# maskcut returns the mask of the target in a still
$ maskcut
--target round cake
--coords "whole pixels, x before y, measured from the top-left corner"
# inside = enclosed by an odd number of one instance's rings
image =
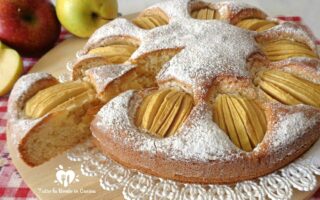
[[[122,165],[151,175],[183,182],[204,184],[231,183],[256,178],[272,172],[290,163],[309,149],[320,138],[320,86],[319,57],[313,35],[304,26],[268,17],[263,11],[249,5],[230,2],[207,3],[202,1],[168,0],[157,4],[145,10],[132,20],[118,18],[98,29],[68,67],[73,81],[61,82],[46,73],[32,74],[22,77],[15,86],[9,100],[9,113],[8,128],[23,160],[30,166],[37,166],[86,139],[92,134],[96,145],[109,157]]]

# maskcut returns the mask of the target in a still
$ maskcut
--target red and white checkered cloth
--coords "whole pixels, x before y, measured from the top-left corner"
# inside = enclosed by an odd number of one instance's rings
[[[33,192],[29,188],[24,182],[16,169],[13,165],[6,146],[6,135],[5,131],[7,115],[7,108],[8,96],[0,97],[0,200],[35,200],[37,199]],[[24,74],[28,72],[38,60],[38,58],[23,58]],[[72,35],[63,29],[62,30],[57,44],[68,38]]]
[[[8,96],[0,97],[0,200],[36,200],[37,198],[24,182],[20,176],[18,172],[12,163],[10,156],[6,147],[6,135],[5,131],[7,115],[7,106]],[[39,59],[31,58],[23,58],[24,68],[24,73],[27,73],[37,61]],[[290,21],[301,22],[301,18],[297,16],[288,17],[282,16],[278,17],[283,20]],[[71,36],[71,35],[64,30],[62,30],[58,43]],[[313,200],[320,200],[320,190],[314,195]],[[320,39],[318,43],[320,46]]]

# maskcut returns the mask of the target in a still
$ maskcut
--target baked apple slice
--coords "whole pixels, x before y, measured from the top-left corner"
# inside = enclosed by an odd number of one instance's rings
[[[161,137],[167,137],[173,135],[177,130],[183,123],[191,111],[194,105],[193,98],[188,94],[182,91],[174,89],[164,89],[152,93],[146,96],[141,104],[136,117],[136,125],[141,128],[156,136]]]
[[[267,124],[265,115],[263,111],[255,101],[244,97],[222,94],[217,96],[214,106],[214,120],[218,125],[221,129],[225,131],[234,144],[245,151],[249,152],[253,150],[263,139],[266,131]]]
[[[159,15],[147,15],[145,16],[140,16],[132,20],[133,23],[139,27],[143,29],[151,29],[168,24],[168,20],[163,16]]]
[[[263,91],[274,99],[284,104],[291,105],[301,104],[305,104],[310,105],[316,107],[320,107],[320,89],[319,85],[309,81],[301,78],[289,73],[278,70],[269,70],[267,71],[263,71],[258,74],[258,78],[256,78],[255,82]]]
[[[69,82],[58,84],[40,91],[27,102],[25,108],[25,114],[29,117],[33,118],[37,118],[41,117],[50,112],[58,106],[71,99],[88,91],[94,89],[86,82],[75,81],[73,82]]]
[[[253,18],[255,19],[247,19],[243,20],[236,24],[238,27],[254,31],[261,32],[269,29],[277,25],[277,23],[269,20],[263,19],[257,19]]]
[[[201,9],[192,11],[191,16],[193,18],[203,20],[211,20],[215,19],[215,10],[214,10],[210,8],[203,8]]]
[[[261,44],[261,47],[263,51],[266,55],[271,61],[278,61],[294,57],[303,57],[314,58],[318,58],[318,55],[307,45],[303,43],[298,42],[287,39],[281,39],[279,40],[271,41]]]
[[[92,55],[98,56],[105,57],[109,58],[110,62],[114,64],[117,64],[122,63],[128,60],[133,53],[137,48],[137,47],[132,45],[126,44],[114,44],[112,45],[107,46],[103,47],[100,47],[93,49],[89,51],[89,54]]]

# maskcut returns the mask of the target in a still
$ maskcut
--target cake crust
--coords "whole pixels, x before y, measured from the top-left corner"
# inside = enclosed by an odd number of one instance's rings
[[[188,183],[212,184],[212,183],[227,184],[255,178],[268,174],[292,162],[305,152],[316,142],[320,135],[317,131],[320,126],[319,109],[306,105],[287,106],[274,101],[268,101],[252,81],[256,75],[256,71],[276,69],[294,74],[315,83],[319,83],[317,70],[319,58],[289,58],[278,62],[271,62],[260,48],[260,44],[277,39],[290,39],[307,45],[312,51],[315,51],[315,43],[311,34],[299,25],[270,18],[262,10],[243,4],[221,2],[215,4],[206,3],[201,1],[166,1],[147,9],[140,14],[141,16],[152,13],[154,10],[161,11],[168,17],[169,25],[151,30],[151,32],[140,31],[134,28],[133,35],[141,40],[136,52],[134,52],[129,62],[140,63],[144,55],[154,51],[163,50],[182,47],[179,53],[163,65],[156,77],[156,81],[160,89],[173,87],[181,89],[193,95],[196,104],[190,115],[174,136],[160,139],[149,135],[147,130],[143,130],[137,127],[134,122],[135,114],[143,98],[148,91],[128,91],[117,96],[109,102],[98,113],[91,125],[91,130],[95,139],[95,143],[105,154],[115,161],[127,167],[135,169],[151,175]],[[234,95],[243,95],[250,99],[256,99],[266,114],[268,125],[263,141],[251,152],[245,152],[234,145],[223,131],[213,122],[211,102],[218,93],[229,93]],[[194,9],[212,8],[217,14],[214,17],[232,25],[249,18],[272,20],[276,25],[268,30],[258,33],[257,32],[250,32],[249,36],[230,27],[230,31],[224,31],[225,25],[215,21],[216,27],[211,27],[209,19],[205,22],[209,24],[200,23],[193,26],[192,23],[198,23],[190,20],[190,14]],[[192,31],[198,29],[211,31],[207,31],[208,34],[216,36],[217,41],[220,37],[224,37],[223,32],[230,32],[224,43],[231,47],[228,52],[233,52],[236,56],[233,58],[238,65],[232,66],[233,61],[231,59],[226,62],[223,60],[224,53],[220,53],[218,50],[204,52],[201,49],[191,45],[198,45],[199,46],[210,43],[209,49],[223,49],[224,48],[222,43],[218,43],[223,46],[211,46],[215,42],[201,37],[207,37]],[[113,32],[112,28],[109,30],[106,25],[97,36],[93,35],[90,41],[98,41],[95,37],[100,38],[100,40],[108,40],[110,32]],[[243,39],[240,41],[227,41],[233,33]],[[89,42],[84,50],[96,46],[99,43]],[[180,37],[190,36],[188,41],[180,40]],[[247,49],[236,52],[243,45]],[[101,39],[102,31],[106,32],[104,39]],[[209,34],[209,32],[216,29],[221,31]],[[196,34],[197,42],[191,41]],[[121,29],[117,29],[117,34],[121,35]],[[172,28],[175,32],[168,34]],[[221,64],[218,66],[213,65],[217,63]],[[200,62],[204,60],[209,62]]]
[[[127,167],[152,175],[181,182],[207,184],[229,184],[266,175],[290,163],[309,149],[320,138],[320,112],[318,107],[313,107],[314,97],[320,98],[319,57],[312,34],[299,25],[270,18],[261,10],[249,5],[230,2],[210,3],[188,0],[167,0],[159,3],[147,9],[140,14],[140,26],[129,20],[118,18],[97,30],[78,54],[71,70],[73,81],[84,81],[91,85],[95,100],[91,105],[79,103],[75,107],[80,109],[70,109],[78,113],[73,118],[75,122],[83,121],[85,132],[85,137],[89,135],[89,124],[96,145],[110,158]],[[26,101],[38,92],[59,82],[49,74],[40,73],[23,76],[15,86],[9,100],[9,113],[8,128],[23,160],[30,166],[35,166],[50,159],[51,155],[39,162],[34,162],[30,154],[40,129],[45,136],[49,132],[42,127],[61,123],[58,119],[69,113],[61,111],[47,114],[35,119],[25,116],[24,109]],[[219,108],[214,106],[217,98],[220,94],[240,97],[253,101],[266,118],[266,122],[260,126],[266,126],[260,141],[253,145],[252,151],[246,151],[232,140],[228,129],[222,127],[213,117]],[[181,115],[178,122],[180,126],[174,135],[163,138],[155,137],[148,128],[144,129],[135,123],[136,115],[146,97],[154,91],[164,90],[169,88],[181,92],[180,101],[184,94],[190,96],[190,114]],[[226,110],[236,113],[231,119],[223,116],[230,126],[236,127],[235,121],[246,129],[251,121],[242,117],[252,111],[239,103],[242,112],[231,102]],[[269,78],[275,85],[278,79],[282,87],[278,90],[273,87],[265,89],[260,84],[267,71],[277,70],[288,75],[292,79],[284,80],[275,74]],[[77,140],[67,139],[71,141],[63,151],[82,141],[84,137],[79,137],[77,129],[73,125],[73,135]],[[110,49],[113,44],[125,52],[120,62]],[[250,23],[257,27],[263,24],[267,25],[267,29],[262,31],[248,29]],[[247,27],[248,31],[237,24],[245,20],[252,20]],[[295,102],[302,97],[303,102],[298,104],[280,103],[283,99]],[[65,133],[69,131],[67,125],[59,128]],[[279,47],[279,44],[267,45],[275,41],[285,45]],[[310,86],[310,90],[301,90],[302,86]],[[170,129],[171,124],[167,121],[166,128]],[[234,116],[238,116],[242,120],[234,120]],[[294,98],[284,99],[292,94]],[[241,142],[242,136],[236,135]],[[154,129],[160,129],[158,123]],[[192,11],[199,12],[192,16]],[[100,110],[100,103],[105,104]],[[312,96],[310,91],[318,94]],[[161,118],[163,124],[167,120]],[[277,97],[278,91],[283,92]],[[179,112],[180,106],[175,112]]]
[[[250,179],[266,175],[286,165],[296,159],[310,148],[319,137],[318,129],[320,128],[320,115],[318,110],[311,107],[301,105],[292,107],[273,104],[264,105],[268,123],[268,129],[264,139],[252,152],[244,152],[229,142],[227,138],[221,135],[220,142],[227,142],[223,146],[224,150],[221,154],[219,147],[209,147],[217,144],[204,141],[212,141],[210,137],[215,138],[214,134],[222,134],[217,126],[215,131],[210,131],[210,135],[200,131],[191,134],[187,133],[200,127],[194,129],[190,127],[197,123],[197,119],[204,113],[205,106],[200,103],[196,106],[183,126],[175,136],[163,139],[151,138],[153,137],[135,127],[132,116],[135,112],[134,106],[139,102],[139,94],[129,91],[112,100],[100,110],[91,125],[91,130],[95,139],[95,144],[109,157],[119,163],[129,168],[138,170],[151,175],[183,182],[206,184],[228,184]],[[197,144],[192,148],[200,148],[204,153],[199,155],[197,151],[188,152],[188,148],[183,147],[189,143]],[[209,136],[201,141],[194,141],[198,139],[197,134]],[[107,112],[110,115],[118,117],[106,117]],[[176,139],[184,137],[187,141]],[[174,152],[181,148],[181,152]],[[295,139],[288,139],[285,137],[291,137]],[[210,120],[210,114],[206,118]],[[283,136],[283,134],[289,134],[289,136]],[[289,130],[282,130],[287,127]],[[290,126],[295,128],[291,130]],[[205,112],[211,112],[207,110]]]
[[[32,167],[39,165],[49,160],[53,157],[72,147],[90,137],[89,122],[90,122],[100,106],[100,101],[94,98],[94,94],[88,101],[79,102],[78,107],[66,107],[62,110],[58,110],[46,113],[42,116],[34,118],[32,116],[28,116],[25,111],[26,103],[29,100],[39,92],[53,86],[61,84],[58,80],[51,75],[46,73],[33,73],[22,76],[15,85],[9,99],[8,106],[8,115],[7,129],[14,145],[17,149],[22,160],[28,165]],[[74,132],[75,126],[80,128]],[[70,98],[69,100],[74,100]]]

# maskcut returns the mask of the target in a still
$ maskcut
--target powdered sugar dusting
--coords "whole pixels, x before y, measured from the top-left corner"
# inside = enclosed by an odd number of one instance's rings
[[[12,113],[14,106],[10,105],[13,104],[19,103],[21,102],[20,98],[27,94],[31,87],[33,85],[39,81],[39,80],[50,79],[54,79],[53,76],[47,73],[42,72],[40,73],[33,73],[22,76],[16,83],[11,92],[10,96],[8,109],[9,113]],[[18,106],[21,107],[22,105]]]
[[[97,116],[100,120],[97,124],[98,126],[103,127],[107,124],[107,127],[117,126],[118,128],[116,129],[124,130],[129,128],[128,125],[131,126],[128,113],[129,107],[128,109],[129,102],[134,93],[132,90],[120,94],[117,98],[119,100],[112,100],[107,104],[103,107],[101,109],[97,114]],[[123,121],[125,123],[122,123],[122,119]]]
[[[85,72],[87,76],[89,76],[91,80],[95,85],[97,92],[103,92],[108,84],[117,78],[120,77],[130,70],[134,68],[135,66],[131,64],[122,64],[120,65],[106,65],[89,69]]]
[[[114,36],[126,36],[133,37],[139,40],[143,38],[146,31],[136,26],[126,19],[122,18],[118,18],[103,26],[96,31],[90,38],[85,46],[83,51],[79,51],[81,52],[77,55],[80,56],[85,53],[86,53],[87,50],[96,46],[101,45],[109,39]]]
[[[311,128],[316,125],[319,121],[320,117],[320,112],[314,113],[311,117],[309,113],[313,109],[309,106],[303,105],[296,105],[298,106],[290,107],[289,113],[285,114],[278,113],[279,120],[275,126],[275,128],[273,131],[277,134],[272,134],[271,144],[273,149],[278,149],[287,146],[286,144],[292,144],[297,138],[301,138],[309,128]]]
[[[149,9],[159,8],[169,16],[169,24],[147,31],[134,28],[133,35],[142,38],[139,47],[131,57],[129,61],[133,61],[148,53],[154,51],[175,48],[183,48],[180,52],[164,65],[157,78],[161,82],[172,79],[176,79],[192,87],[193,93],[202,94],[206,93],[204,84],[211,81],[219,75],[231,75],[241,77],[251,78],[246,61],[251,55],[259,50],[255,37],[270,38],[283,37],[283,33],[295,39],[307,42],[312,48],[314,44],[310,35],[299,26],[284,22],[273,28],[262,33],[256,33],[238,28],[220,20],[197,20],[190,17],[188,5],[197,1],[180,0],[159,2]],[[160,139],[151,136],[134,125],[132,118],[135,112],[130,106],[130,102],[135,96],[133,90],[121,94],[113,99],[102,108],[96,117],[97,127],[103,132],[113,138],[115,142],[121,139],[120,143],[124,145],[133,145],[135,150],[155,154],[163,154],[172,159],[205,161],[212,160],[228,160],[235,156],[259,153],[260,145],[252,152],[246,153],[235,146],[224,132],[213,122],[210,108],[200,100],[191,113],[187,121],[178,131],[175,136]],[[308,121],[307,112],[299,110],[294,110],[288,114],[283,114],[277,124],[272,138],[268,138],[275,148],[291,143],[298,138],[309,128],[314,126],[319,120],[318,115]],[[223,2],[213,5],[224,18],[233,16],[245,8],[255,8],[246,4],[239,4],[232,2]],[[106,74],[102,76],[115,78],[122,73],[117,71],[111,75]],[[124,28],[118,32],[128,32],[128,29]],[[94,37],[103,38],[102,34]],[[107,33],[105,38],[113,35]],[[101,74],[96,73],[97,80]],[[294,62],[300,62],[298,57]],[[105,80],[100,80],[103,86]],[[121,135],[125,134],[125,137],[118,137]],[[97,42],[98,38],[91,41]]]
[[[114,98],[99,111],[96,118],[97,119],[96,124],[102,132],[107,132],[116,141],[119,139],[118,134],[126,134],[125,140],[118,141],[125,145],[134,145],[134,149],[138,151],[144,151],[152,153],[162,153],[173,159],[186,160],[194,160],[203,161],[220,159],[221,160],[229,159],[237,154],[241,152],[228,138],[224,132],[212,121],[211,112],[205,103],[200,103],[194,108],[189,117],[191,124],[182,127],[175,136],[162,139],[153,137],[137,128],[133,122],[132,117],[135,113],[135,110],[130,109],[130,100],[132,99],[134,92],[132,91],[127,91]],[[135,104],[136,102],[131,103]]]
[[[195,106],[189,117],[188,123],[191,123],[183,126],[178,131],[175,136],[170,137],[160,140],[154,141],[154,145],[144,143],[144,145],[140,147],[140,151],[147,151],[154,150],[151,148],[156,148],[157,152],[163,153],[172,159],[181,160],[197,160],[199,161],[226,160],[230,159],[234,156],[241,152],[231,141],[228,137],[213,121],[211,116],[212,114],[210,110],[205,103],[201,103]]]
[[[158,81],[162,83],[168,80],[177,80],[191,87],[193,93],[201,95],[207,92],[204,85],[209,83],[216,77],[223,74],[249,78],[251,77],[247,68],[247,60],[251,55],[260,50],[254,38],[267,38],[284,37],[287,35],[304,41],[314,48],[314,43],[310,35],[300,26],[287,22],[281,23],[273,28],[259,34],[245,30],[229,24],[222,20],[197,20],[190,17],[190,5],[200,3],[200,1],[178,0],[169,0],[158,3],[146,10],[151,10],[157,8],[162,10],[169,18],[169,24],[149,30],[144,30],[136,26],[126,19],[117,19],[97,30],[90,39],[80,55],[80,59],[88,59],[85,55],[88,49],[94,48],[96,46],[103,46],[109,39],[111,42],[113,37],[126,36],[133,37],[140,40],[140,46],[132,55],[128,62],[133,62],[148,53],[153,51],[177,48],[183,48],[182,51],[165,64],[157,77]],[[219,10],[219,12],[223,19],[232,17],[244,9],[252,8],[257,9],[250,5],[226,1],[226,2],[213,3],[210,5]]]
[[[133,37],[140,40],[141,43],[139,47],[131,57],[130,60],[134,60],[147,53],[155,50],[182,47],[185,49],[176,56],[163,68],[167,69],[161,72],[159,78],[160,80],[169,79],[173,77],[190,85],[194,85],[193,90],[198,90],[202,93],[207,92],[203,90],[202,84],[208,80],[221,73],[236,74],[240,76],[248,76],[246,69],[246,59],[254,52],[258,50],[252,33],[249,32],[218,20],[198,20],[191,18],[189,6],[192,3],[198,3],[197,1],[181,0],[167,0],[159,3],[147,9],[148,10],[157,8],[162,10],[169,18],[169,24],[150,30],[145,30],[141,29],[125,19],[118,18],[97,30],[92,36],[82,51],[78,55],[80,59],[87,59],[85,55],[89,49],[99,46],[103,46],[108,39],[112,40],[112,37],[127,36]],[[225,2],[219,4],[220,9],[227,7],[234,13],[251,6],[244,4],[237,4],[233,2]]]
[[[248,8],[255,9],[259,9],[251,5],[244,3],[240,2],[228,1],[225,1],[221,2],[217,2],[215,5],[218,9],[221,16],[223,16],[224,19],[229,19],[231,15],[232,16],[235,15],[241,11],[241,10],[246,9],[250,9]]]
[[[169,25],[163,26],[149,31],[141,42],[140,46],[130,58],[134,60],[147,53],[161,49],[183,48],[183,50],[164,65],[163,69],[158,75],[158,80],[163,81],[169,80],[173,78],[183,82],[188,85],[192,86],[193,93],[201,94],[206,92],[203,86],[215,77],[221,74],[231,74],[243,77],[248,77],[249,75],[246,64],[247,59],[253,53],[258,51],[258,46],[255,41],[253,33],[244,30],[218,20],[197,20],[190,17],[187,9],[189,1],[182,0],[176,1],[166,1],[156,5],[152,8],[158,7],[167,13],[170,17],[170,21]]]
[[[129,103],[134,93],[131,89],[128,91],[123,93],[119,95],[115,98],[110,101],[104,106],[101,109],[96,115],[96,119],[98,119],[96,123],[97,127],[104,132],[108,132],[112,136],[115,141],[118,141],[120,137],[117,136],[124,132],[129,135],[123,140],[119,141],[120,143],[126,145],[131,143],[129,141],[135,140],[134,145],[138,138],[144,137],[137,131],[134,124],[129,116]],[[94,131],[93,133],[94,137],[95,135]]]
[[[173,1],[171,0],[167,0],[156,4],[147,9],[147,10],[150,9],[159,8],[166,13],[167,16],[173,21],[177,19],[178,18],[186,18],[190,17],[188,10],[188,8],[189,0],[177,0]]]
[[[100,131],[112,137],[115,142],[117,141],[124,145],[130,145],[126,148],[131,148],[141,152],[147,152],[151,154],[164,154],[169,158],[174,160],[197,161],[229,160],[242,155],[260,153],[262,144],[268,143],[270,149],[276,150],[285,147],[289,144],[293,144],[295,140],[303,136],[309,129],[314,127],[320,121],[320,113],[310,115],[314,110],[312,107],[303,105],[292,106],[286,113],[280,112],[278,114],[279,120],[275,123],[275,128],[266,133],[266,137],[258,147],[252,152],[244,152],[233,144],[226,134],[212,121],[212,112],[205,102],[200,102],[194,107],[186,121],[173,137],[161,138],[157,138],[153,137],[136,127],[133,122],[133,117],[136,112],[131,106],[136,106],[137,102],[131,102],[135,93],[132,91],[127,91],[116,97],[104,106],[98,113],[96,119],[96,124]],[[287,108],[290,106],[278,105],[274,107],[275,111],[281,108]],[[121,133],[122,137],[118,137]]]
[[[159,49],[164,49],[180,47],[184,48],[181,52],[174,57],[166,64],[158,75],[158,79],[162,81],[174,78],[187,84],[193,87],[194,93],[205,93],[206,91],[202,90],[204,84],[213,79],[217,76],[223,74],[229,74],[236,75],[240,77],[250,77],[246,65],[247,58],[253,53],[259,50],[252,33],[219,21],[214,22],[202,20],[185,19],[178,22],[174,22],[169,26],[152,31],[144,40],[141,44],[140,48],[136,51],[132,57],[136,58],[145,53]]]
[[[257,34],[259,40],[260,36],[261,37],[263,41],[265,39],[269,40],[291,38],[299,42],[306,43],[313,51],[317,53],[317,49],[314,37],[313,35],[304,30],[302,26],[295,23],[289,22],[284,22],[274,27],[273,28]]]

